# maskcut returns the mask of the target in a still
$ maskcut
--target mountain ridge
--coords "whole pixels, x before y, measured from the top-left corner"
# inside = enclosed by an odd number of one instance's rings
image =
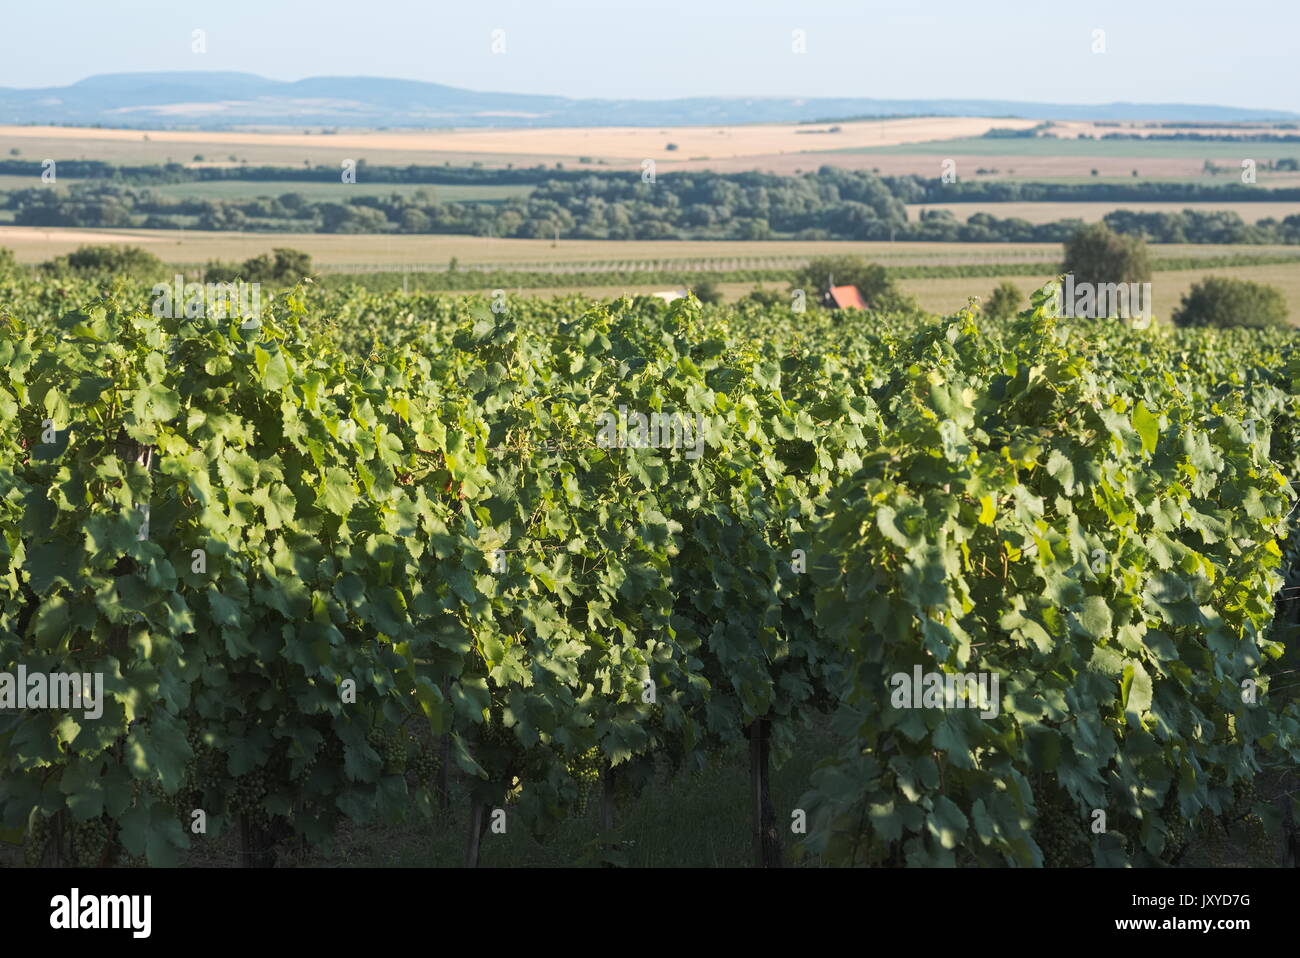
[[[29,89],[0,87],[0,124],[94,125],[156,129],[217,129],[257,125],[414,128],[449,127],[672,126],[808,122],[862,116],[921,115],[1015,117],[1058,120],[1228,122],[1300,120],[1300,113],[1202,104],[1155,104],[1136,102],[1082,105],[988,99],[885,99],[861,97],[786,97],[706,96],[663,99],[603,99],[471,90],[427,81],[367,76],[321,76],[283,82],[240,71],[177,71],[99,74],[66,86]]]

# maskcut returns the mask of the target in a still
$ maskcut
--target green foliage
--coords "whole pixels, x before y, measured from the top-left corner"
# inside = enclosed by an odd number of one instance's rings
[[[1172,315],[1173,322],[1179,326],[1224,328],[1236,326],[1252,328],[1290,328],[1285,298],[1280,290],[1272,286],[1228,277],[1209,277],[1194,284]]]
[[[262,283],[270,285],[293,285],[312,275],[310,254],[289,248],[274,248],[271,254],[260,254],[245,261],[241,265],[210,262],[205,269],[205,282],[217,282],[222,283],[240,280],[251,283]]]
[[[1065,242],[1064,272],[1074,274],[1075,284],[1088,283],[1097,286],[1114,283],[1141,283],[1150,281],[1151,271],[1146,245],[1140,237],[1117,234],[1104,224],[1098,223],[1082,227]]]
[[[792,288],[803,288],[810,299],[816,299],[831,286],[855,285],[869,305],[893,289],[886,268],[877,263],[872,263],[859,256],[840,255],[815,258],[796,274],[792,282]]]
[[[151,281],[157,281],[164,277],[167,269],[158,257],[138,247],[119,245],[83,245],[75,251],[41,264],[40,269],[47,274],[92,277],[103,279],[117,277]]]
[[[1003,281],[994,289],[987,302],[983,307],[983,314],[992,320],[1004,320],[1015,316],[1020,310],[1023,300],[1022,294],[1016,285],[1009,281]]]
[[[760,286],[742,297],[742,302],[751,303],[762,308],[770,309],[789,305],[790,299],[788,294],[776,289],[768,289]]]
[[[1006,336],[990,336],[975,324],[973,311],[917,333],[899,352],[876,398],[892,428],[861,467],[832,492],[819,536],[817,623],[853,657],[853,683],[838,721],[851,744],[815,774],[809,802],[814,847],[833,861],[890,861],[911,864],[1044,864],[1039,803],[1066,807],[1081,826],[1098,809],[1112,822],[1110,832],[1088,836],[1095,864],[1148,863],[1167,857],[1173,825],[1223,807],[1226,791],[1206,773],[1212,769],[1229,785],[1254,775],[1265,752],[1293,762],[1297,717],[1266,689],[1283,647],[1269,632],[1293,492],[1267,450],[1277,388],[1260,383],[1250,395],[1167,378],[1156,333],[1130,346],[1116,324],[1060,330],[1048,316],[1050,297],[1045,289]],[[918,708],[893,698],[900,677],[911,683],[914,672],[997,677],[991,712],[967,706]],[[1242,694],[1248,680],[1261,688],[1257,702]],[[1278,444],[1290,463],[1294,446]],[[1176,787],[1177,809],[1165,807]]]
[[[192,843],[190,812],[205,809],[211,836],[240,823],[325,844],[341,818],[363,823],[432,816],[441,741],[476,793],[541,835],[588,801],[601,774],[633,792],[666,761],[699,770],[758,719],[769,721],[778,758],[813,714],[834,713],[844,752],[813,775],[807,847],[833,862],[1056,864],[1081,851],[1077,834],[1042,821],[1040,806],[1067,815],[1103,808],[1124,840],[1082,838],[1090,862],[1169,860],[1178,823],[1231,806],[1234,789],[1263,763],[1294,759],[1297,722],[1267,691],[1282,645],[1269,629],[1288,540],[1300,356],[1285,333],[1136,330],[1102,322],[1058,328],[1043,315],[1044,292],[1018,322],[919,324],[913,316],[809,309],[794,323],[787,304],[703,310],[697,301],[489,300],[294,289],[264,303],[260,321],[154,318],[146,284],[104,294],[74,280],[56,289],[18,283],[0,315],[0,669],[103,673],[104,716],[30,709],[0,713],[0,830],[27,832],[29,857],[170,864]],[[998,714],[889,708],[888,676],[916,667],[998,673]],[[620,412],[678,414],[700,434],[619,445],[600,441],[602,422]],[[1261,683],[1258,705],[1241,703],[1243,678]]]
[[[802,174],[680,172],[648,189],[636,173],[538,166],[516,169],[419,165],[365,165],[365,183],[436,187],[348,197],[324,196],[320,186],[338,183],[337,167],[248,166],[118,165],[94,160],[60,160],[60,174],[79,181],[60,191],[37,187],[9,191],[8,206],[17,225],[245,230],[273,233],[432,233],[527,238],[562,236],[575,239],[892,240],[983,242],[1064,242],[1081,224],[1077,218],[1039,224],[980,211],[960,223],[949,211],[930,207],[909,221],[904,204],[1104,201],[1115,208],[1103,218],[1114,231],[1165,243],[1299,244],[1300,214],[1246,223],[1238,212],[1226,209],[1137,212],[1124,208],[1152,202],[1222,205],[1239,201],[1295,202],[1300,190],[1233,183],[1141,182],[1037,183],[975,178],[946,183],[941,177],[877,176],[878,170],[847,170],[826,166]],[[23,177],[41,174],[38,161],[0,160],[0,173]],[[207,186],[175,191],[150,189],[156,186],[219,181],[231,189],[210,200]],[[438,185],[476,185],[478,199],[448,201]],[[1206,160],[1210,174],[1226,170]]]
[[[817,302],[830,286],[852,285],[856,287],[869,308],[883,312],[913,312],[917,310],[915,300],[902,294],[896,287],[885,267],[877,263],[871,263],[859,256],[843,255],[815,258],[796,274],[790,289],[803,289],[809,302]]]
[[[707,279],[695,284],[691,291],[700,302],[706,304],[720,304],[723,300],[723,293],[714,281]]]

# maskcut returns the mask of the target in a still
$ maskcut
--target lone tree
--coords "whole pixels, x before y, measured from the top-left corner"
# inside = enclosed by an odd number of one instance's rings
[[[1003,281],[996,287],[983,307],[984,314],[992,319],[1006,319],[1016,315],[1019,311],[1023,300],[1022,294],[1017,286],[1009,281]]]
[[[1066,241],[1064,271],[1073,274],[1076,285],[1082,283],[1097,285],[1113,283],[1142,283],[1151,281],[1151,270],[1145,242],[1139,237],[1116,234],[1104,222],[1084,226]]]
[[[1190,327],[1210,327],[1289,328],[1288,311],[1283,293],[1276,287],[1245,280],[1212,276],[1194,284],[1171,316],[1175,325]]]

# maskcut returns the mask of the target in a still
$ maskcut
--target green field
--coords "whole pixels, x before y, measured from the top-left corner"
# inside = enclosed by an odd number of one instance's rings
[[[956,156],[1037,157],[1095,157],[1099,158],[1128,157],[1183,159],[1202,158],[1238,162],[1242,159],[1273,160],[1288,157],[1300,157],[1300,142],[1251,142],[1235,143],[1220,141],[1167,141],[1070,139],[1045,137],[995,138],[974,137],[943,140],[893,146],[854,148],[831,151],[839,153],[920,154]]]

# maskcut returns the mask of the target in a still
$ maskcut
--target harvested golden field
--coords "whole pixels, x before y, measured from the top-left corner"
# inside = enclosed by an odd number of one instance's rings
[[[966,203],[910,204],[907,208],[910,221],[918,221],[922,211],[940,209],[950,211],[960,223],[977,213],[986,213],[999,218],[1019,218],[1037,224],[1075,218],[1090,222],[1099,221],[1108,213],[1118,210],[1140,213],[1177,213],[1187,210],[1202,212],[1229,211],[1237,214],[1248,224],[1266,218],[1280,219],[1300,213],[1300,203],[1290,202],[1017,202],[1000,203],[972,202]]]
[[[823,165],[856,170],[876,170],[882,175],[915,175],[930,178],[941,176],[943,159],[954,159],[958,178],[966,180],[1005,179],[1041,181],[1065,178],[1089,181],[1112,179],[1134,180],[1133,171],[1138,170],[1138,180],[1155,179],[1196,180],[1211,184],[1229,182],[1226,177],[1213,178],[1203,175],[1204,158],[1142,155],[1143,144],[1134,142],[1131,153],[1121,156],[1096,157],[1060,155],[1032,156],[1002,156],[968,153],[955,149],[950,153],[865,153],[775,154],[726,159],[688,161],[673,168],[683,170],[709,170],[726,173],[755,170],[785,175],[812,171]],[[1297,174],[1267,174],[1260,172],[1258,184],[1269,186],[1297,185]]]
[[[1217,126],[1188,124],[1182,125],[1171,123],[1153,126],[1137,122],[1118,122],[1102,123],[1075,120],[1071,121],[1054,121],[1049,132],[1061,138],[1073,139],[1082,135],[1100,139],[1109,134],[1149,137],[1153,136],[1190,135],[1229,137],[1252,136],[1280,136],[1295,135],[1296,130],[1269,123],[1251,124],[1225,124]]]
[[[1056,262],[1063,254],[1059,243],[990,243],[802,241],[632,241],[509,239],[441,234],[286,234],[282,233],[0,226],[0,247],[13,250],[19,262],[36,264],[86,244],[139,245],[168,263],[199,264],[212,260],[241,260],[285,246],[311,254],[314,264],[328,271],[401,265],[445,267],[453,256],[461,265],[560,271],[596,268],[643,269],[659,263],[663,268],[694,269],[777,268],[825,255],[857,255],[892,266]],[[1300,256],[1297,247],[1196,244],[1151,244],[1152,258],[1208,257],[1277,254]]]
[[[853,253],[895,264],[973,262],[1046,261],[1060,256],[1059,244],[987,244],[767,241],[633,241],[505,239],[459,235],[310,234],[126,229],[89,229],[0,226],[0,247],[12,248],[20,262],[38,262],[70,251],[85,243],[115,243],[142,246],[169,263],[200,263],[212,259],[244,259],[283,245],[308,252],[318,265],[336,268],[349,265],[444,264],[454,255],[462,264],[520,264],[579,268],[588,264],[644,263],[648,261],[670,261],[683,267],[705,261],[740,260],[735,269],[767,260]]]
[[[174,162],[226,165],[246,158],[251,164],[297,164],[364,158],[369,163],[451,163],[459,165],[475,159],[487,165],[528,165],[559,160],[574,163],[584,156],[616,168],[637,168],[648,157],[667,167],[690,160],[733,160],[775,154],[890,146],[955,138],[977,137],[994,127],[1029,128],[1034,122],[1026,120],[953,117],[931,117],[831,124],[795,124],[665,127],[612,127],[490,130],[362,131],[327,134],[295,132],[155,131],[27,126],[0,126],[0,145],[19,149],[24,157],[80,158],[140,162]]]

